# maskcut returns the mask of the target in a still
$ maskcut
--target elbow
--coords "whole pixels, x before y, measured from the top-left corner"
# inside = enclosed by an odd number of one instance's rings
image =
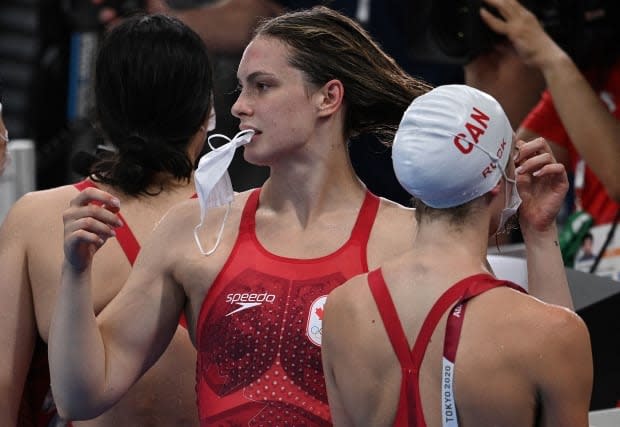
[[[620,203],[620,183],[613,182],[615,183],[611,186],[606,188],[609,196],[614,202],[619,203]]]
[[[618,174],[620,171],[616,168],[610,168],[604,173],[597,173],[595,174],[606,192],[608,197],[616,203],[620,203],[620,181],[618,178]]]
[[[102,414],[105,410],[90,405],[86,402],[80,399],[74,399],[72,403],[67,404],[56,401],[56,409],[61,419],[75,421],[92,419]]]
[[[58,396],[53,392],[55,406],[60,417],[64,420],[87,420],[95,418],[105,412],[108,408],[105,406],[89,397],[88,393],[77,393],[71,396]]]

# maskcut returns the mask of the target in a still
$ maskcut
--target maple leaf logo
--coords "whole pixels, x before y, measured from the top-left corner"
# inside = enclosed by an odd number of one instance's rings
[[[320,307],[315,310],[315,314],[316,314],[322,322],[323,319],[323,315],[324,311],[322,307]]]

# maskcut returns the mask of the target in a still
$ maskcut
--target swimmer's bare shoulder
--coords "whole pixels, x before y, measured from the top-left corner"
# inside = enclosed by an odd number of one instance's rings
[[[385,261],[394,258],[411,249],[416,230],[415,211],[413,208],[409,208],[387,199],[381,198],[379,210],[372,230],[368,247],[369,261],[371,270],[374,265],[379,265]]]
[[[45,233],[44,236],[58,235],[58,238],[62,239],[62,213],[68,206],[72,198],[76,196],[78,190],[71,185],[51,189],[29,192],[21,197],[12,205],[3,222],[5,229],[11,230],[11,236],[15,237],[16,233],[20,233],[22,238],[26,241],[33,237],[39,240],[47,241],[47,237],[43,240],[41,233]]]
[[[201,219],[200,205],[197,198],[184,201],[172,207],[161,220],[147,240],[142,252],[146,254],[151,253],[157,261],[147,261],[150,267],[158,269],[162,273],[173,278],[174,282],[183,286],[186,294],[193,301],[201,301],[230,254],[237,237],[242,212],[251,191],[236,193],[227,215],[227,205],[209,208],[200,227]],[[208,251],[217,245],[217,249],[207,257],[201,252],[196,239],[198,239],[204,251]],[[222,233],[218,243],[218,235],[221,228]],[[135,267],[140,268],[139,259]]]

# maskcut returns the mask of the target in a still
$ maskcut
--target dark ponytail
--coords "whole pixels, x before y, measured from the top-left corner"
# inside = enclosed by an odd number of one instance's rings
[[[96,62],[95,83],[96,113],[99,126],[104,136],[118,151],[112,155],[106,154],[98,156],[89,170],[95,180],[115,186],[129,195],[150,194],[148,188],[152,184],[155,175],[164,172],[179,180],[189,180],[194,166],[187,153],[189,142],[206,120],[212,105],[212,72],[205,45],[198,35],[179,20],[162,15],[147,15],[128,18],[108,33],[102,43]]]

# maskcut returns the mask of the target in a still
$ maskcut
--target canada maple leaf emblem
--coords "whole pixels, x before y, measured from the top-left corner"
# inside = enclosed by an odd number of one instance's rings
[[[320,307],[315,310],[315,314],[319,317],[320,320],[323,320],[323,315],[324,311],[322,307]]]

